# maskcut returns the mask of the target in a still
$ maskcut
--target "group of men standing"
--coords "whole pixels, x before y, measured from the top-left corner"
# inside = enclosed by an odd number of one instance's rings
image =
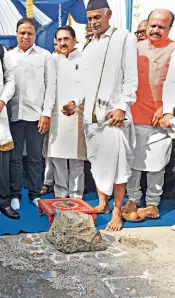
[[[161,9],[151,12],[142,28],[137,30],[138,43],[133,35],[126,30],[109,27],[109,23],[112,13],[108,4],[107,0],[90,0],[87,7],[87,17],[94,37],[86,47],[82,54],[76,48],[76,40],[75,31],[69,26],[59,28],[55,35],[56,43],[56,51],[53,55],[35,45],[36,31],[35,25],[31,19],[23,19],[18,22],[17,29],[18,46],[9,53],[9,66],[5,64],[6,52],[3,59],[2,84],[0,99],[0,125],[8,100],[11,108],[10,125],[12,139],[1,145],[14,143],[14,149],[10,148],[6,151],[0,151],[0,210],[7,216],[13,218],[19,218],[17,211],[20,207],[22,180],[22,155],[25,139],[28,159],[29,198],[36,207],[40,198],[40,187],[42,179],[42,154],[44,137],[47,131],[45,146],[46,164],[46,176],[50,175],[54,185],[55,197],[78,197],[82,198],[84,189],[84,160],[88,159],[91,164],[91,169],[99,197],[99,204],[96,208],[97,212],[109,213],[108,199],[114,193],[115,202],[111,220],[107,226],[107,230],[116,231],[122,229],[122,216],[121,212],[127,184],[127,192],[129,197],[138,207],[142,194],[140,184],[141,175],[143,171],[147,173],[147,179],[146,204],[149,209],[148,217],[155,218],[160,217],[158,207],[160,203],[164,181],[164,169],[170,158],[172,143],[168,130],[172,128],[174,102],[170,88],[174,87],[175,78],[173,62],[175,42],[168,38],[169,32],[173,24],[174,16],[170,11]],[[170,81],[165,83],[166,89],[162,88],[167,77]],[[10,59],[12,64],[10,68]]]
[[[0,192],[0,211],[8,217],[16,220],[20,217],[17,211],[20,207],[21,192],[22,186],[22,159],[24,144],[25,140],[28,158],[28,170],[29,198],[33,204],[37,205],[38,200],[40,196],[40,191],[42,180],[42,163],[43,165],[42,154],[44,136],[50,125],[50,119],[55,100],[55,91],[56,81],[55,66],[51,54],[47,51],[39,47],[34,44],[36,37],[36,26],[33,20],[23,18],[17,24],[17,36],[18,46],[9,52],[4,51],[1,67],[1,79],[2,85],[1,90],[0,104],[1,110],[0,117],[3,125],[3,112],[6,111],[6,104],[8,101],[9,107],[8,115],[9,117],[11,137],[14,143],[14,148],[5,148],[6,152],[4,152],[2,147],[1,156],[2,163],[0,166],[1,171]],[[0,145],[4,146],[7,143],[5,130],[3,138]],[[8,154],[8,159],[4,158]]]

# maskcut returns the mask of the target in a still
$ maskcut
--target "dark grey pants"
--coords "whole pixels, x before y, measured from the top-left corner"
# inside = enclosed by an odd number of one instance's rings
[[[10,164],[10,188],[11,198],[21,198],[22,180],[22,159],[24,144],[25,139],[26,141],[26,146],[28,158],[28,191],[29,199],[33,200],[36,198],[40,197],[40,192],[42,180],[43,167],[42,152],[43,146],[44,134],[40,134],[38,130],[38,121],[18,121],[11,123],[11,131],[15,146],[11,153]]]
[[[9,206],[11,201],[10,194],[9,189],[10,191],[9,180],[9,167],[10,155],[10,151],[4,152],[0,151],[0,208],[5,208]]]

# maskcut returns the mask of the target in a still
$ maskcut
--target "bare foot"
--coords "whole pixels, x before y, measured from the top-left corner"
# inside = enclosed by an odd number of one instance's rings
[[[110,213],[109,207],[108,203],[107,205],[103,205],[101,204],[97,206],[96,205],[95,209],[97,212],[98,213]]]
[[[114,207],[112,214],[112,218],[111,220],[108,224],[106,228],[106,231],[120,231],[122,228],[122,222],[121,211],[118,209],[120,208]]]

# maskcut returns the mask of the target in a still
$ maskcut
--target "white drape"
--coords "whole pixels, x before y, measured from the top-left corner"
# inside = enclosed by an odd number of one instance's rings
[[[18,11],[14,4],[13,4],[11,0],[0,0],[0,35],[4,36],[5,35],[16,35],[16,25],[18,21],[18,20],[22,18],[22,16]],[[39,24],[44,25],[48,24],[53,21],[48,17],[36,7],[34,5],[34,16],[37,21]],[[25,6],[25,3],[22,4]]]
[[[122,28],[126,29],[126,7],[125,0],[108,0],[109,5],[112,11],[112,15],[111,24],[113,27]]]
[[[44,25],[46,25],[52,22],[53,21],[40,10],[34,5],[33,7],[33,11],[34,17],[39,24],[43,26]],[[26,6],[26,0],[25,1],[21,1],[21,2],[24,6],[25,8]]]
[[[11,1],[12,0],[0,0],[0,35],[16,35],[16,25],[18,20],[22,17],[14,5]]]

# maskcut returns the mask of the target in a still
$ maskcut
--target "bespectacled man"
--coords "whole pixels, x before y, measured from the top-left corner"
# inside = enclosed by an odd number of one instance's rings
[[[139,42],[147,39],[146,31],[148,23],[148,21],[146,20],[144,20],[140,22],[137,28],[137,31],[135,33],[137,40],[137,42]]]

